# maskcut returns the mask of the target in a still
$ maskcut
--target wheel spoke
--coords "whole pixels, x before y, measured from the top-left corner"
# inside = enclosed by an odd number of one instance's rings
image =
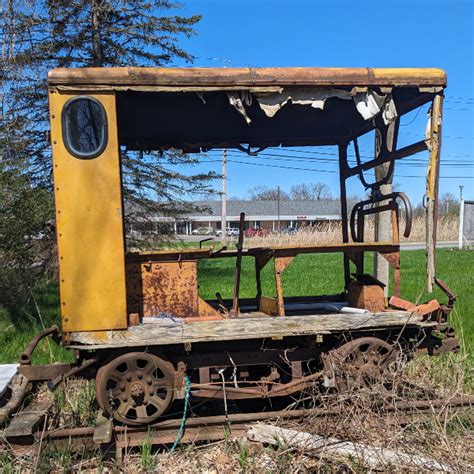
[[[117,410],[120,415],[125,418],[127,415],[130,409],[133,408],[131,400],[127,400],[127,402],[125,402],[121,400],[120,404]]]
[[[122,391],[117,387],[118,388],[110,389],[109,388],[108,393],[109,397],[113,399],[120,398]]]
[[[154,405],[157,409],[160,413],[163,408],[163,406],[165,406],[170,402],[168,402],[160,397],[156,396],[153,396],[148,399],[149,404]]]
[[[151,385],[154,390],[165,388],[169,390],[171,385],[169,380],[167,380],[167,379],[163,377],[158,379],[153,380],[152,385]]]
[[[118,384],[123,381],[125,374],[123,374],[116,370],[113,370],[107,374],[107,380],[112,380]]]
[[[146,406],[142,405],[140,405],[135,408],[137,416],[138,421],[142,422],[143,423],[147,423],[153,420],[153,417],[151,417],[147,414],[146,410]]]

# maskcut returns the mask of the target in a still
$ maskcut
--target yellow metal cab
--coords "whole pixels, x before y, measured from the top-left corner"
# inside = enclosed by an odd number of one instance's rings
[[[424,150],[430,150],[426,187],[427,257],[427,284],[430,291],[435,280],[435,252],[443,93],[448,81],[440,69],[300,68],[225,69],[183,68],[86,68],[82,69],[55,69],[49,73],[49,95],[60,284],[62,343],[80,352],[79,362],[96,374],[97,398],[105,413],[126,424],[149,424],[166,413],[173,400],[183,398],[187,386],[195,397],[259,398],[284,396],[301,390],[332,370],[324,355],[336,352],[347,360],[375,353],[378,364],[387,367],[399,350],[428,349],[432,354],[444,348],[438,333],[444,330],[451,303],[421,309],[400,299],[400,206],[404,207],[405,236],[410,232],[411,208],[408,198],[401,192],[382,194],[383,185],[390,182],[397,161]],[[293,147],[337,145],[338,149],[342,224],[341,245],[243,248],[243,215],[237,250],[197,249],[127,253],[124,232],[120,150],[180,150],[191,154],[222,147],[257,153],[267,147]],[[296,256],[309,253],[340,253],[345,290],[339,295],[285,296],[281,275]],[[216,300],[206,301],[198,295],[198,260],[210,258],[234,258],[236,262],[234,298],[223,301],[216,287]],[[431,104],[429,133],[407,147],[396,147],[400,117],[427,103]],[[384,296],[384,285],[364,269],[364,252],[375,252],[386,258],[395,276],[391,302]],[[364,217],[385,211],[391,214],[392,233],[385,242],[364,240]],[[254,258],[256,275],[255,298],[239,298],[242,257]],[[345,181],[358,175],[371,197],[349,208]],[[373,159],[362,161],[358,153],[357,138],[375,130],[376,144]],[[275,294],[262,294],[261,271],[271,264],[275,278]],[[355,145],[357,164],[350,166],[347,153],[350,143]],[[377,169],[377,177],[370,182],[367,171]]]

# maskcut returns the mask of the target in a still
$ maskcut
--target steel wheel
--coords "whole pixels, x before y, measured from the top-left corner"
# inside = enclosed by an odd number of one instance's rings
[[[172,364],[152,354],[135,352],[120,355],[98,370],[96,378],[96,385],[97,399],[100,407],[108,416],[112,415],[117,421],[130,425],[139,425],[148,424],[154,421],[166,412],[174,397],[174,388],[175,372]]]
[[[325,367],[333,382],[332,385],[341,390],[347,390],[353,388],[361,388],[377,384],[382,384],[388,381],[397,368],[398,350],[385,341],[374,337],[364,337],[348,342],[339,348],[332,351],[325,360]]]

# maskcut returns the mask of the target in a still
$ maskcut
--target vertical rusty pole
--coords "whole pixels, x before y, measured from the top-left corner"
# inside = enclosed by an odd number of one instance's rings
[[[233,304],[231,312],[231,316],[235,317],[238,316],[239,310],[239,299],[240,283],[242,260],[243,243],[244,235],[244,231],[245,213],[240,213],[239,230],[239,235],[237,245],[237,249],[236,268],[234,289]]]
[[[222,158],[222,184],[221,207],[221,245],[223,248],[226,244],[227,236],[227,223],[226,225],[227,217],[227,203],[226,180],[226,174],[227,152],[224,148]]]
[[[347,152],[348,142],[338,144],[339,158],[339,169],[340,191],[341,218],[342,222],[342,235],[343,243],[348,243],[349,239],[348,226],[348,210],[347,205],[346,182],[347,171],[348,167],[347,158]],[[350,281],[350,271],[349,258],[345,252],[343,257],[344,267],[344,276],[345,288],[347,291]]]
[[[426,226],[426,242],[427,276],[427,288],[428,292],[432,293],[435,274],[435,256],[437,232],[438,210],[438,196],[441,140],[442,118],[443,94],[437,94],[433,100],[431,111],[430,124],[429,147],[430,152],[427,179],[426,194],[427,203]]]

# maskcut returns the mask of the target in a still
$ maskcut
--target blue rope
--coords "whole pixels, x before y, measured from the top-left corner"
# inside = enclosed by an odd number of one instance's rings
[[[186,421],[187,413],[189,402],[191,383],[191,381],[188,375],[185,375],[185,403],[183,412],[183,416],[181,422],[176,439],[170,451],[171,454],[175,450],[179,443],[183,435],[185,423]]]

